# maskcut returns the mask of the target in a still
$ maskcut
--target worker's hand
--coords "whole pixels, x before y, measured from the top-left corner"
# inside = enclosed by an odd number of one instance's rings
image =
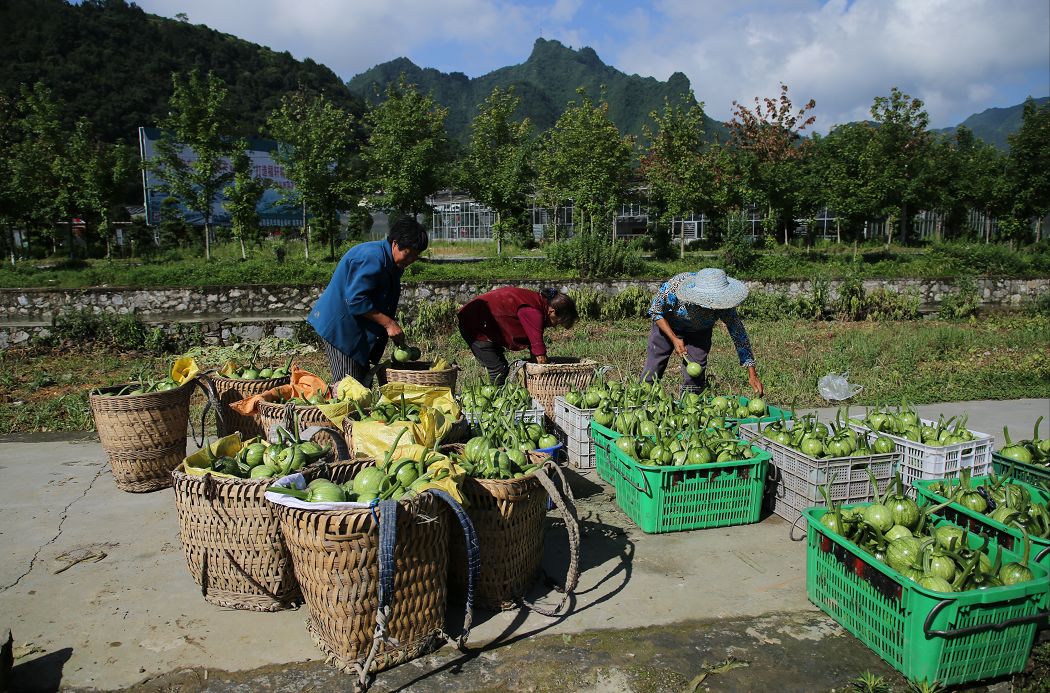
[[[548,359],[546,355],[539,355],[534,357],[536,363],[540,364],[544,364],[548,363]]]
[[[391,319],[384,327],[389,338],[398,346],[404,346],[406,342],[406,338],[402,329],[396,320]]]
[[[671,338],[671,343],[676,354],[684,359],[688,358],[688,352],[684,340],[677,336]]]
[[[758,397],[764,396],[764,386],[754,369],[750,369],[749,372],[749,381],[752,388]]]

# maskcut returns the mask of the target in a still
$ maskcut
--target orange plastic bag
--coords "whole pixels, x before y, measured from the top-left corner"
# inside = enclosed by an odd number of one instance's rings
[[[259,400],[270,401],[287,400],[297,396],[307,398],[319,393],[326,399],[329,395],[330,389],[328,385],[323,379],[304,369],[293,366],[289,384],[276,387],[263,393],[230,404],[231,409],[244,416],[250,416],[256,413]]]

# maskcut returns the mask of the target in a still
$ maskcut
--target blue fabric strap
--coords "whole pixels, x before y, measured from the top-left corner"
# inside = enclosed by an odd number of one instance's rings
[[[468,579],[466,599],[466,613],[462,634],[459,639],[460,647],[464,646],[471,627],[474,596],[480,573],[480,551],[476,532],[473,523],[462,506],[445,491],[431,487],[426,492],[430,493],[444,501],[450,508],[459,521],[464,534],[467,558],[467,575]]]
[[[396,544],[398,503],[392,500],[384,500],[379,502],[379,607],[389,606],[394,590],[394,571],[395,567],[394,552]]]

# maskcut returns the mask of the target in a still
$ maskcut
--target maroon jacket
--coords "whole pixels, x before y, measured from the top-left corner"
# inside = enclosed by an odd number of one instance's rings
[[[470,301],[459,310],[458,319],[461,334],[468,344],[478,341],[489,341],[506,349],[514,351],[529,348],[534,356],[546,355],[546,350],[541,333],[546,323],[548,302],[539,292],[513,287],[504,287],[481,295]]]

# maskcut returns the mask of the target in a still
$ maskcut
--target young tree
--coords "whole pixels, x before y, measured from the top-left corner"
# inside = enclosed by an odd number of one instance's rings
[[[242,259],[246,259],[245,238],[254,244],[258,239],[260,217],[258,211],[258,203],[268,185],[266,180],[253,175],[252,161],[248,153],[248,143],[242,140],[236,145],[232,160],[233,177],[230,184],[225,189],[225,208],[230,215],[232,234],[238,239],[241,249]]]
[[[1039,217],[1037,239],[1042,237],[1043,220],[1050,212],[1050,102],[1037,106],[1030,97],[1024,104],[1021,129],[1009,136],[1010,149],[1009,158],[1009,177],[1015,191],[1015,216],[1028,220]]]
[[[665,100],[663,115],[654,111],[650,115],[657,125],[655,134],[647,125],[643,126],[645,135],[651,143],[641,161],[641,172],[669,222],[675,217],[683,217],[696,212],[709,212],[714,191],[714,171],[705,156],[703,103],[695,103],[687,108]],[[680,257],[684,257],[685,249],[684,225],[680,240]],[[691,91],[689,101],[696,101]]]
[[[545,197],[573,201],[576,228],[581,230],[586,219],[593,225],[595,217],[603,224],[611,224],[616,205],[625,199],[627,185],[631,171],[632,138],[621,134],[608,115],[608,104],[603,100],[595,105],[582,88],[578,90],[580,101],[571,101],[552,129],[546,133],[541,143],[538,168],[538,187]]]
[[[167,192],[181,200],[186,207],[201,215],[204,225],[204,242],[206,258],[210,260],[210,228],[215,198],[225,187],[231,176],[226,157],[231,149],[228,137],[233,128],[231,116],[226,107],[227,90],[222,80],[211,71],[204,80],[194,69],[185,79],[177,73],[173,74],[173,92],[169,101],[170,113],[159,123],[163,134],[157,144],[158,157],[150,163],[161,179]]]
[[[534,184],[535,173],[532,161],[533,148],[532,127],[527,118],[517,122],[511,120],[520,103],[520,98],[514,95],[513,87],[504,92],[497,86],[481,107],[471,126],[471,136],[466,155],[462,163],[462,170],[465,186],[477,200],[491,207],[496,212],[496,222],[493,227],[498,254],[502,254],[505,219],[525,209]]]
[[[324,238],[329,241],[330,253],[334,257],[339,210],[356,205],[361,196],[361,166],[359,158],[360,140],[353,117],[335,105],[323,95],[311,96],[301,89],[282,98],[281,106],[269,117],[268,128],[279,144],[273,157],[284,166],[287,177],[295,183],[295,190],[285,191],[283,196],[288,203],[301,205],[304,211],[304,240],[308,259],[311,226],[316,225]],[[307,225],[307,214],[313,222]]]
[[[816,105],[812,99],[796,112],[788,93],[788,85],[781,84],[779,98],[755,98],[753,110],[735,101],[733,119],[728,123],[730,130],[730,150],[737,154],[739,167],[743,173],[743,183],[767,208],[767,219],[774,228],[781,218],[784,222],[784,239],[787,244],[792,220],[792,213],[799,194],[800,167],[809,150],[808,141],[803,140],[801,132],[816,121],[815,115],[807,115]]]
[[[848,234],[855,238],[864,222],[879,215],[881,210],[871,179],[873,169],[874,129],[863,123],[851,123],[833,127],[826,137],[815,136],[813,142],[821,171],[821,182],[826,202],[835,212],[840,235],[843,224]]]
[[[366,113],[365,120],[369,133],[364,153],[368,174],[369,201],[373,206],[396,215],[417,214],[425,210],[427,196],[438,190],[447,181],[449,144],[444,125],[448,110],[437,105],[432,96],[421,94],[402,74],[397,84],[390,83],[385,94],[385,100]]]
[[[874,137],[876,159],[872,168],[873,182],[880,193],[884,213],[894,215],[899,212],[901,243],[907,242],[909,217],[912,210],[918,209],[930,199],[922,170],[930,153],[931,136],[927,129],[929,119],[921,99],[914,99],[893,86],[889,96],[875,97],[870,113],[876,126]],[[887,246],[892,242],[892,226],[887,224]]]

